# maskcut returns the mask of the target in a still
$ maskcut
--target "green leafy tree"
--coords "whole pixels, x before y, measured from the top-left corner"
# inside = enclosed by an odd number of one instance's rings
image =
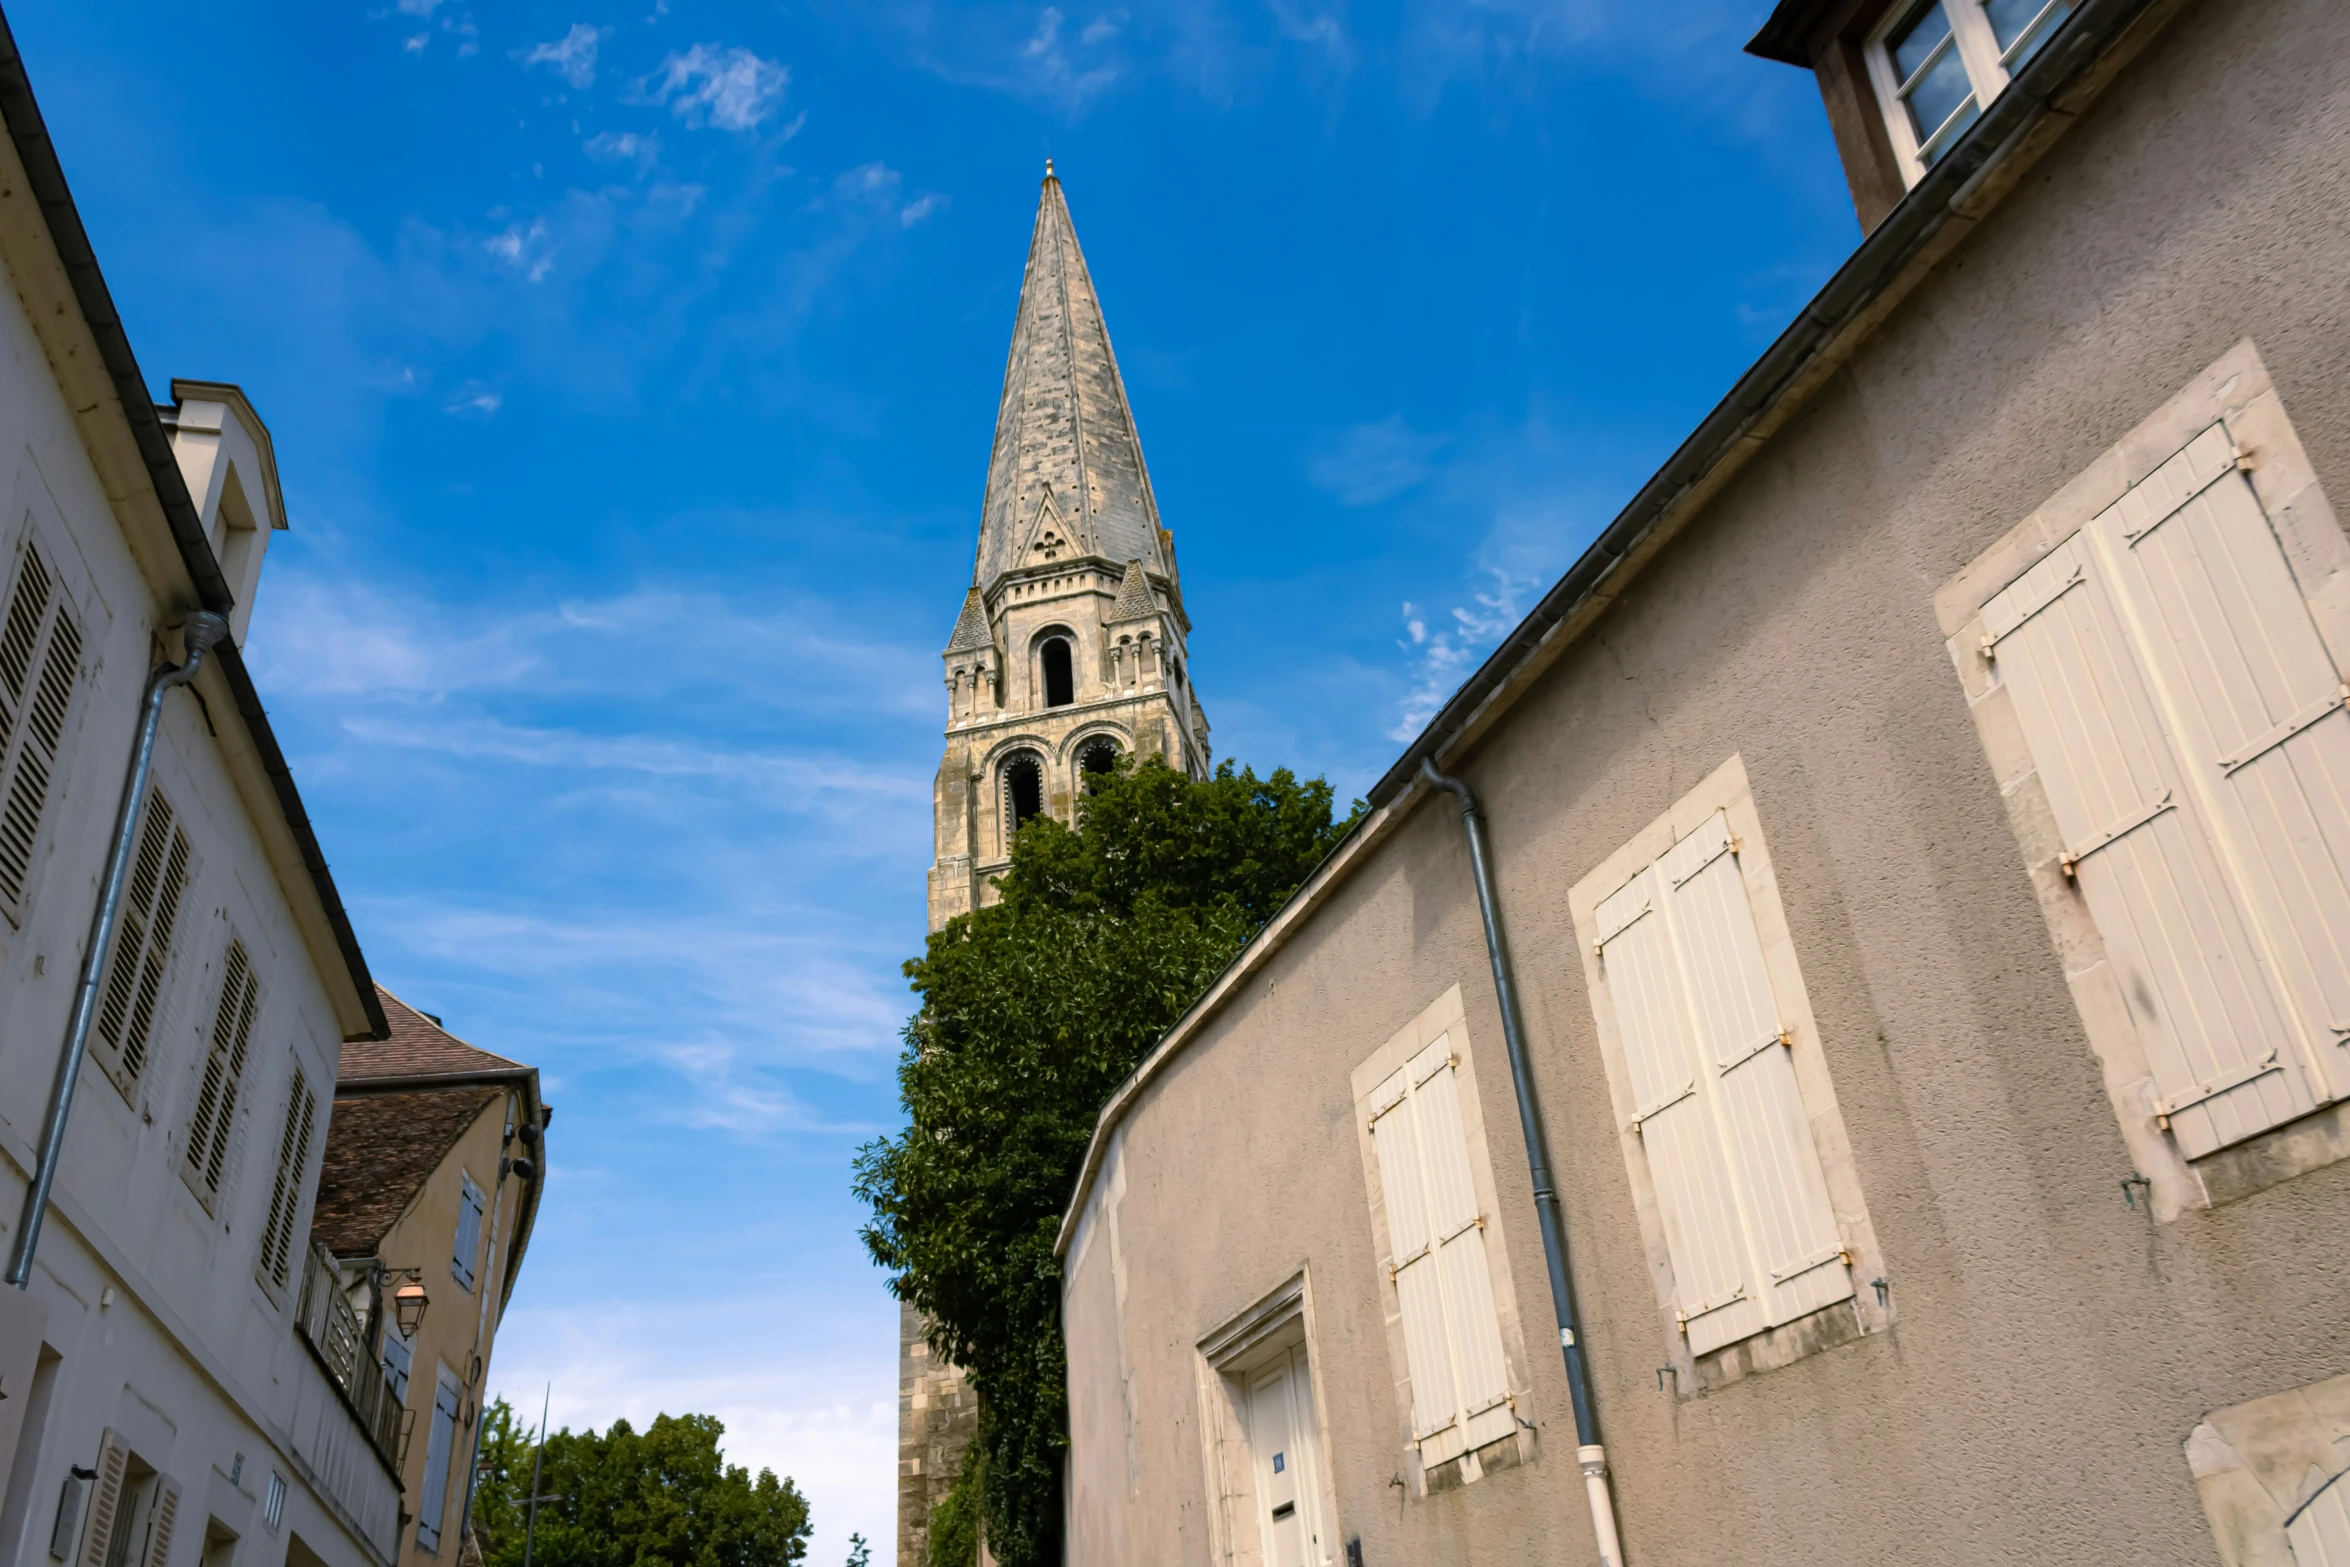
[[[499,1396],[482,1411],[472,1523],[485,1561],[496,1561],[509,1534],[519,1542],[523,1519],[521,1502],[527,1495],[534,1442],[507,1400]]]
[[[870,1547],[861,1533],[852,1533],[849,1543],[849,1553],[844,1567],[870,1567],[871,1557]]]
[[[1066,1442],[1065,1367],[1057,1320],[1059,1266],[1051,1247],[1097,1114],[1110,1093],[1353,824],[1333,821],[1330,786],[1280,770],[1263,779],[1227,764],[1196,782],[1153,758],[1093,781],[1074,829],[1041,815],[1020,829],[996,905],[953,919],[905,969],[922,1004],[906,1028],[899,1083],[910,1124],[901,1135],[860,1149],[855,1190],[874,1213],[862,1236],[900,1295],[928,1317],[932,1347],[967,1372],[978,1394],[984,1463],[971,1472],[989,1550],[1004,1567],[1045,1567],[1059,1560],[1058,1457]],[[947,1533],[963,1528],[951,1505]]]
[[[640,1434],[622,1419],[603,1432],[562,1430],[547,1436],[540,1474],[541,1495],[532,1548],[533,1567],[788,1567],[805,1559],[810,1528],[808,1506],[791,1480],[723,1463],[718,1444],[723,1424],[708,1415],[659,1416]],[[525,1550],[524,1501],[537,1454],[524,1434],[517,1447],[500,1453],[500,1466],[476,1494],[475,1520],[487,1567],[519,1567]],[[485,1461],[496,1433],[516,1430],[510,1409],[498,1426],[484,1428]]]

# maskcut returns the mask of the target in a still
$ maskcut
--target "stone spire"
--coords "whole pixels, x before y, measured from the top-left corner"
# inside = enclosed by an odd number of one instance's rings
[[[1116,570],[1137,559],[1153,574],[1172,581],[1174,574],[1129,404],[1113,354],[1100,304],[1077,241],[1060,183],[1047,167],[1029,252],[995,432],[972,585],[988,595],[1006,571],[1085,555],[1104,559]]]

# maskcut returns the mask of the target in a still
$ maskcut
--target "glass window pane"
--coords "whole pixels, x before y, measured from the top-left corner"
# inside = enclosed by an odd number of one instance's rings
[[[1921,143],[1927,142],[1954,114],[1971,105],[1971,86],[1956,48],[1947,46],[1921,72],[1904,95],[1904,101],[1911,115],[1913,128]]]
[[[2011,71],[2018,68],[2035,54],[2071,11],[2069,0],[1983,0],[1984,9],[2003,52],[2003,60]]]
[[[1896,66],[1899,80],[1906,85],[1928,59],[1951,35],[1951,26],[1939,0],[1923,7],[1889,37],[1887,46]]]
[[[1959,112],[1952,116],[1940,136],[1920,149],[1920,162],[1931,167],[1956,142],[1963,133],[1980,115],[1977,106],[1970,97]]]

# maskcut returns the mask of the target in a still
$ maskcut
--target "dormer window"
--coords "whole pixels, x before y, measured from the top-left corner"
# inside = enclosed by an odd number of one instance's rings
[[[2071,12],[2071,0],[1926,0],[1894,7],[1866,50],[1868,67],[1906,183],[1914,185],[1952,146]]]

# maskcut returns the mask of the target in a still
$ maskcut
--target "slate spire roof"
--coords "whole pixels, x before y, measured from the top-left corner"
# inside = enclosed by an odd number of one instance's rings
[[[1131,410],[1112,351],[1098,296],[1080,251],[1061,186],[1048,164],[1029,252],[995,432],[972,585],[984,592],[1014,568],[1082,554],[1121,564],[1139,559],[1152,574],[1174,577]]]
[[[982,591],[974,585],[967,593],[945,653],[949,656],[979,649],[993,649],[993,636]]]

